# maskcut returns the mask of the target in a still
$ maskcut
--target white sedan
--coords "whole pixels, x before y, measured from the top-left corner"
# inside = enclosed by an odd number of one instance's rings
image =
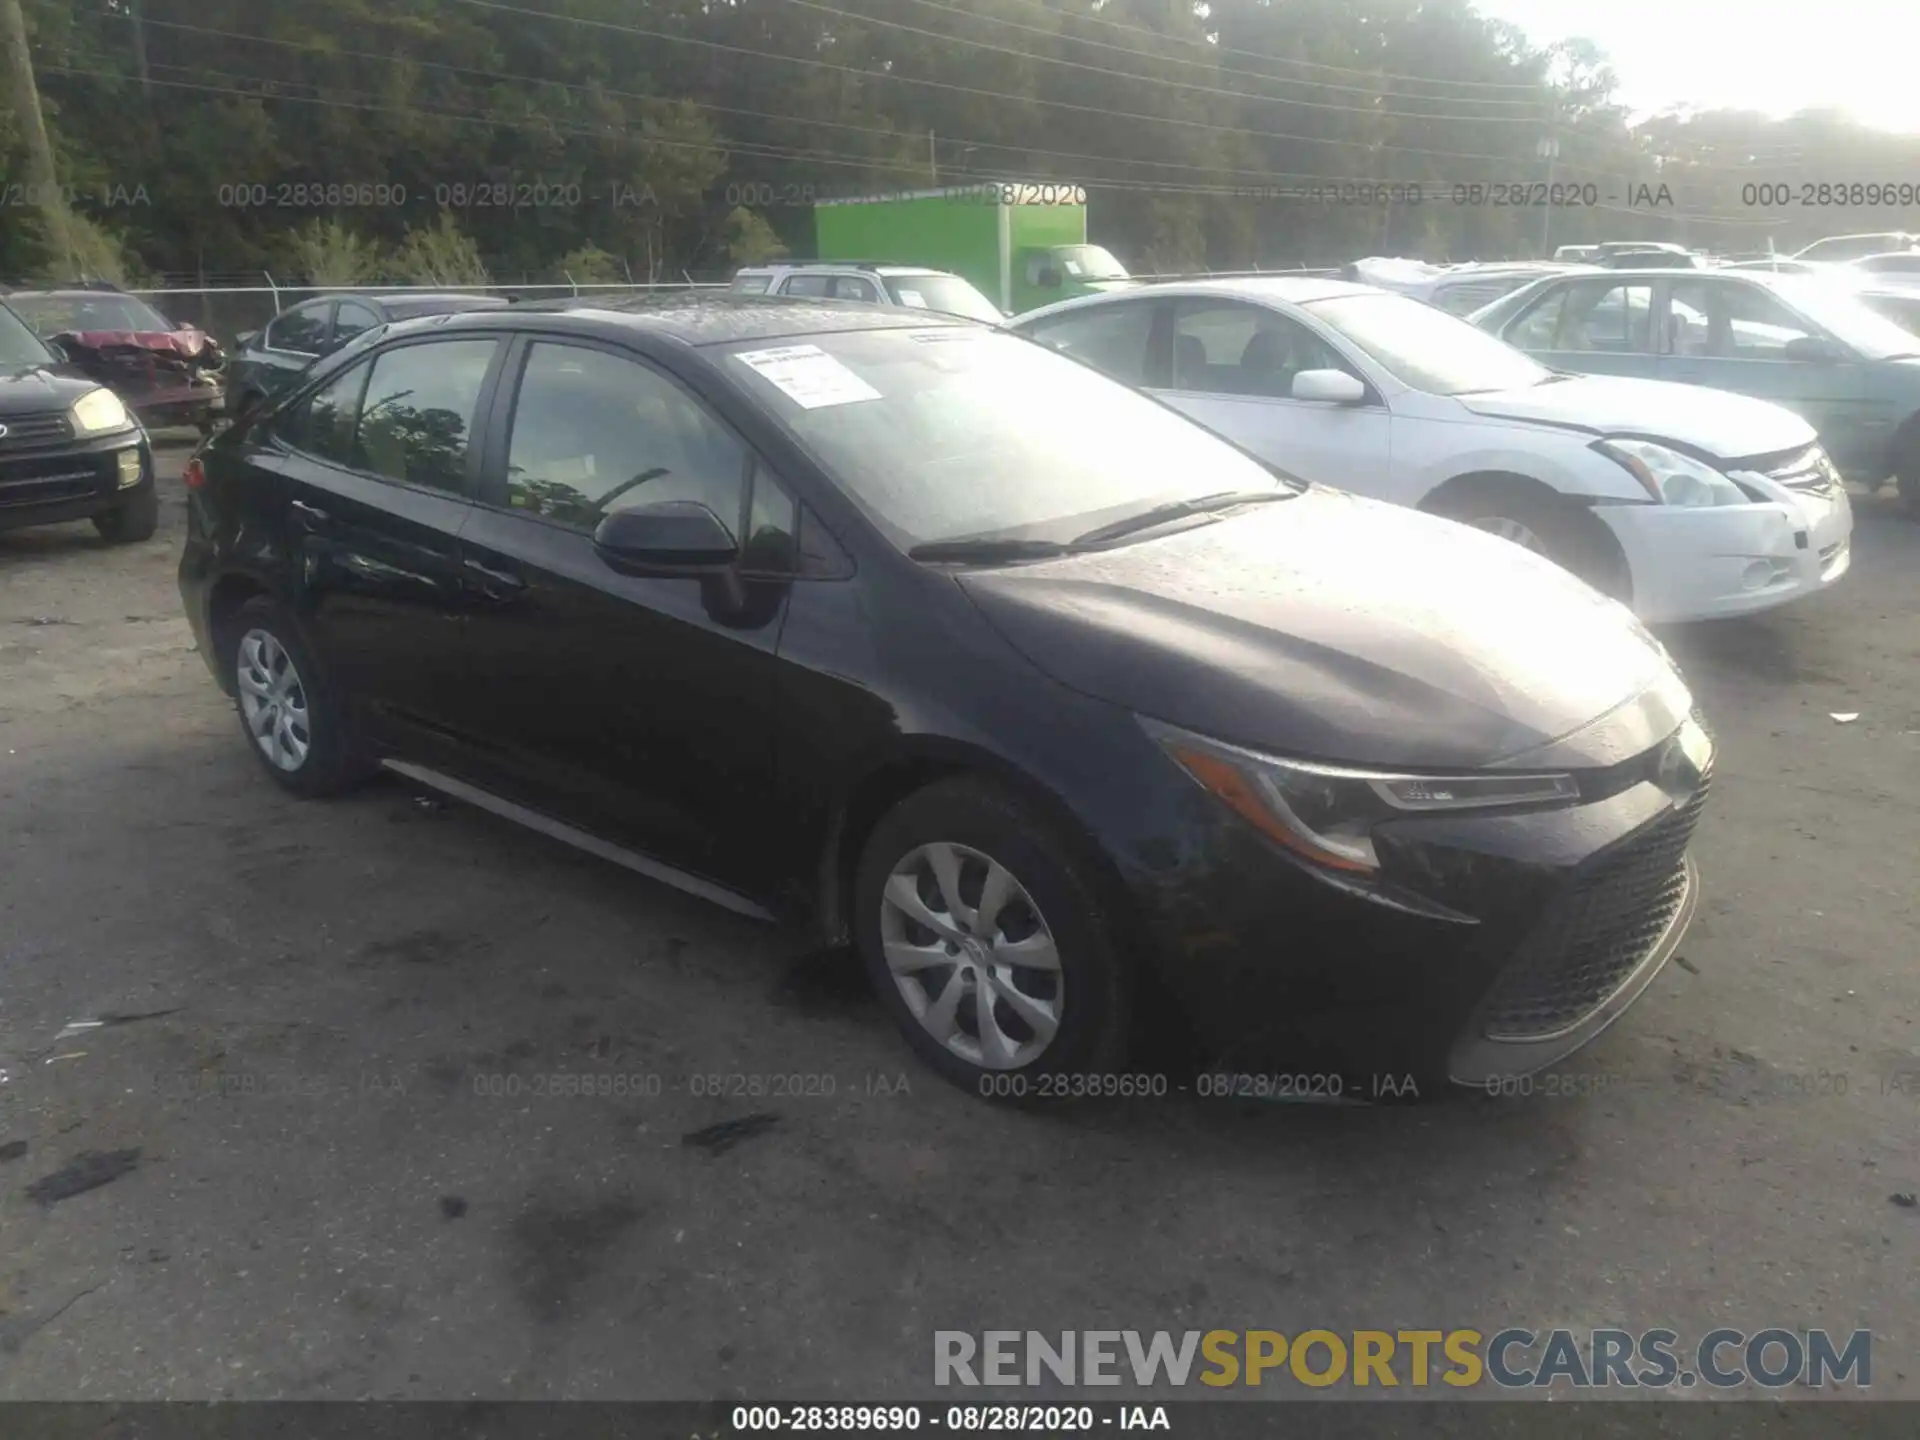
[[[1183,282],[1072,300],[1020,315],[1010,327],[1149,392],[1277,467],[1303,479],[1429,511],[1492,531],[1548,556],[1655,623],[1718,618],[1759,611],[1821,590],[1849,569],[1852,516],[1844,488],[1805,420],[1770,403],[1694,386],[1554,372],[1462,320],[1398,294],[1332,280],[1274,278]]]

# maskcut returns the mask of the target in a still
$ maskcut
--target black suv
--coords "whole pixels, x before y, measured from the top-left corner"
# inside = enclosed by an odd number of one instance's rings
[[[151,446],[143,427],[113,391],[73,371],[11,310],[0,304],[0,531],[89,518],[104,538],[115,543],[143,541],[155,534],[158,513]]]

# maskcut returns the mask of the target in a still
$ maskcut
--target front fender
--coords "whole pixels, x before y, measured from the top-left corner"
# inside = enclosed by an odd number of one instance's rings
[[[1591,449],[1598,436],[1587,432],[1530,426],[1489,426],[1417,421],[1413,424],[1458,432],[1445,438],[1450,443],[1422,446],[1417,435],[1403,453],[1396,425],[1396,449],[1410,460],[1409,502],[1420,506],[1446,482],[1468,474],[1503,473],[1526,477],[1578,503],[1648,502],[1647,493],[1626,469]]]

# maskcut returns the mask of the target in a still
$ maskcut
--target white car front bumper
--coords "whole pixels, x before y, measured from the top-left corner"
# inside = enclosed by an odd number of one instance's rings
[[[1635,614],[1650,624],[1736,617],[1767,609],[1816,592],[1837,581],[1851,566],[1852,509],[1843,488],[1830,495],[1795,495],[1791,500],[1696,508],[1659,505],[1601,505],[1593,510],[1614,531],[1630,567]]]

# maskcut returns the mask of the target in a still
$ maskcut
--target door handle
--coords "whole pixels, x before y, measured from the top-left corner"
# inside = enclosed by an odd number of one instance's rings
[[[466,569],[486,582],[484,588],[492,592],[516,592],[526,589],[526,581],[514,573],[493,568],[473,557],[467,557],[463,562]]]

